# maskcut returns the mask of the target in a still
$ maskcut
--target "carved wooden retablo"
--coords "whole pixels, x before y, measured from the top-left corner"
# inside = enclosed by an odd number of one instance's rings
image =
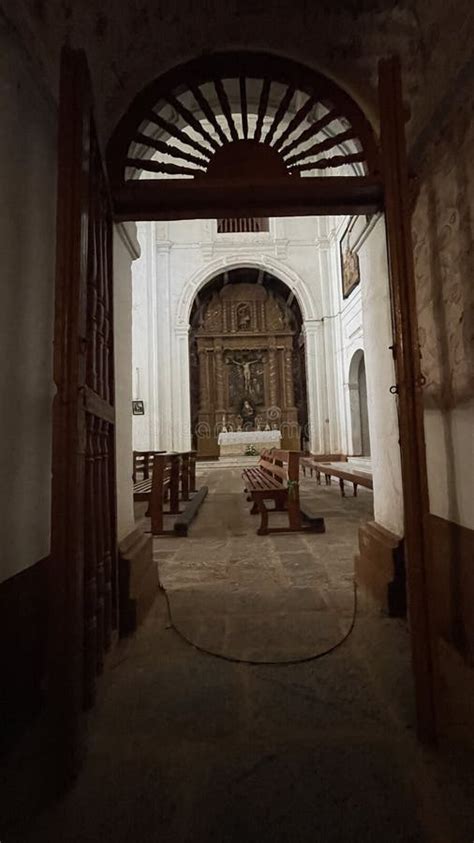
[[[299,431],[295,403],[293,377],[293,350],[295,331],[282,302],[261,285],[248,283],[226,284],[219,292],[213,293],[207,305],[202,311],[194,333],[198,363],[196,370],[199,407],[196,424],[197,446],[200,455],[218,455],[217,437],[221,430],[252,430],[277,429],[282,431],[282,447],[299,449]]]

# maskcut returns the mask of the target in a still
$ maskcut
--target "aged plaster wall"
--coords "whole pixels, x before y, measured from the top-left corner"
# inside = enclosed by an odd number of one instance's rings
[[[472,154],[474,139],[473,103],[474,84],[471,84],[471,96],[465,96],[453,109],[441,132],[429,145],[420,164],[420,191],[413,218],[413,228],[419,331],[423,373],[427,379],[424,390],[425,416],[425,429],[431,513],[469,528],[474,529],[474,508],[472,504],[474,488],[474,295],[474,162]]]
[[[0,352],[1,362],[0,411],[0,473],[2,477],[0,543],[2,550],[0,565],[0,581],[6,580],[49,554],[50,546],[51,426],[53,387],[52,375],[55,251],[56,154],[56,109],[38,86],[35,73],[16,36],[0,14],[0,71],[2,102],[0,126],[0,250],[2,258],[2,280],[0,296]]]
[[[405,95],[412,111],[408,128],[409,146],[415,143],[470,58],[474,33],[474,9],[470,0],[363,0],[343,0],[336,4],[326,0],[314,4],[305,0],[231,0],[226,5],[216,0],[144,0],[139,4],[126,0],[118,8],[116,3],[91,0],[86,5],[68,0],[0,0],[0,5],[21,34],[29,50],[37,59],[50,90],[57,93],[59,54],[62,43],[68,41],[74,46],[86,46],[90,61],[99,114],[105,137],[109,136],[114,126],[133,98],[145,85],[167,69],[210,50],[241,49],[261,49],[294,58],[326,73],[348,89],[376,121],[376,65],[381,56],[400,54],[403,64]]]
[[[474,685],[474,626],[472,608],[474,597],[474,574],[472,562],[474,549],[474,348],[473,278],[474,162],[472,155],[474,136],[473,106],[474,100],[474,74],[463,90],[453,90],[450,106],[439,123],[433,125],[431,137],[420,154],[419,171],[420,189],[413,216],[416,284],[422,371],[427,379],[423,394],[430,511],[427,523],[432,548],[427,560],[427,585],[430,598],[430,614],[438,726],[443,736],[474,746],[474,717],[469,703]]]
[[[330,223],[323,219],[271,219],[270,231],[256,234],[217,235],[215,220],[150,224],[139,224],[139,237],[142,244],[142,257],[134,267],[134,378],[139,384],[140,398],[146,402],[146,417],[134,417],[134,446],[138,449],[156,447],[181,450],[190,446],[190,416],[188,330],[192,302],[200,287],[225,270],[240,266],[259,267],[272,272],[285,282],[297,298],[303,314],[306,351],[311,450],[315,453],[334,453],[346,450],[345,418],[341,414],[339,394],[343,382],[336,354],[340,339],[336,320],[339,304],[337,284],[332,283],[334,243],[330,236]]]
[[[132,262],[139,257],[140,251],[136,235],[136,225],[132,223],[116,225],[114,231],[114,316],[115,368],[115,402],[116,448],[117,516],[117,532],[119,542],[134,529],[135,520],[134,515],[132,473],[133,469],[131,444],[133,435],[131,406],[133,389],[132,364],[132,276],[131,272]]]

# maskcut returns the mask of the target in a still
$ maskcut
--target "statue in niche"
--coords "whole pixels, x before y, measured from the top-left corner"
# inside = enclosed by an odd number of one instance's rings
[[[255,421],[256,413],[255,409],[249,400],[250,399],[245,398],[242,403],[240,410],[240,415],[242,419],[243,425],[243,430],[255,430]]]
[[[242,331],[249,330],[251,321],[250,307],[248,303],[242,303],[238,305],[236,312],[237,322],[237,330]]]

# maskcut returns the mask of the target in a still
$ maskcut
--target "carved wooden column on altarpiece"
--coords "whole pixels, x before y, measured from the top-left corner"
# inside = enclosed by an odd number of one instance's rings
[[[269,408],[274,408],[278,406],[278,380],[277,357],[276,343],[270,339],[269,341],[268,360],[268,372],[269,394]]]
[[[283,382],[284,386],[284,422],[282,426],[282,444],[284,448],[295,450],[299,450],[300,446],[300,439],[297,421],[297,409],[294,402],[293,363],[293,353],[291,348],[285,348],[282,352]]]
[[[222,345],[216,345],[214,352],[215,381],[216,399],[216,423],[221,422],[225,411],[224,380],[224,374],[223,349]]]
[[[198,347],[200,387],[199,406],[197,437],[197,448],[199,456],[215,456],[217,453],[217,445],[214,433],[214,414],[212,406],[212,396],[210,372],[210,357],[211,351],[204,347]]]
[[[209,376],[208,353],[207,349],[203,348],[198,350],[199,364],[199,379],[200,393],[199,397],[200,401],[199,408],[200,413],[208,413],[210,408],[210,399]]]

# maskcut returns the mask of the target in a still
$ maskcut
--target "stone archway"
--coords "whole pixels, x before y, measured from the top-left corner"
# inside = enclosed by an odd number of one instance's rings
[[[248,434],[257,432],[262,442],[266,430],[272,437],[280,434],[282,447],[292,450],[300,450],[303,437],[307,435],[307,413],[303,316],[295,295],[287,285],[267,270],[239,266],[219,273],[208,281],[195,296],[190,317],[190,355],[191,423],[193,446],[201,457],[215,457],[222,453],[219,448],[220,433],[239,432],[243,443]]]
[[[182,293],[177,310],[176,329],[179,331],[188,326],[192,307],[196,294],[211,281],[221,273],[238,268],[253,268],[272,273],[289,288],[294,295],[300,308],[304,323],[318,318],[322,315],[317,311],[316,305],[299,275],[292,269],[277,259],[266,255],[256,257],[254,253],[240,252],[233,257],[218,258],[208,262],[195,273],[188,281]]]
[[[364,351],[358,348],[354,353],[350,362],[348,380],[350,404],[352,455],[370,457],[370,442],[365,362]]]
[[[276,258],[243,251],[234,256],[220,257],[206,263],[186,283],[178,303],[174,330],[183,382],[190,383],[190,376],[188,346],[190,318],[196,296],[214,279],[224,272],[245,268],[266,272],[272,275],[288,288],[293,294],[301,312],[304,336],[304,355],[305,383],[315,384],[315,388],[308,391],[305,400],[307,404],[307,413],[304,424],[305,441],[309,441],[309,451],[316,453],[320,451],[318,426],[317,425],[320,382],[316,375],[316,365],[317,357],[314,347],[314,327],[319,321],[321,315],[317,303],[301,278],[295,271]],[[191,439],[191,419],[192,413],[189,389],[186,389],[181,402],[183,418],[176,420],[176,427],[183,430],[182,447],[190,447]]]

